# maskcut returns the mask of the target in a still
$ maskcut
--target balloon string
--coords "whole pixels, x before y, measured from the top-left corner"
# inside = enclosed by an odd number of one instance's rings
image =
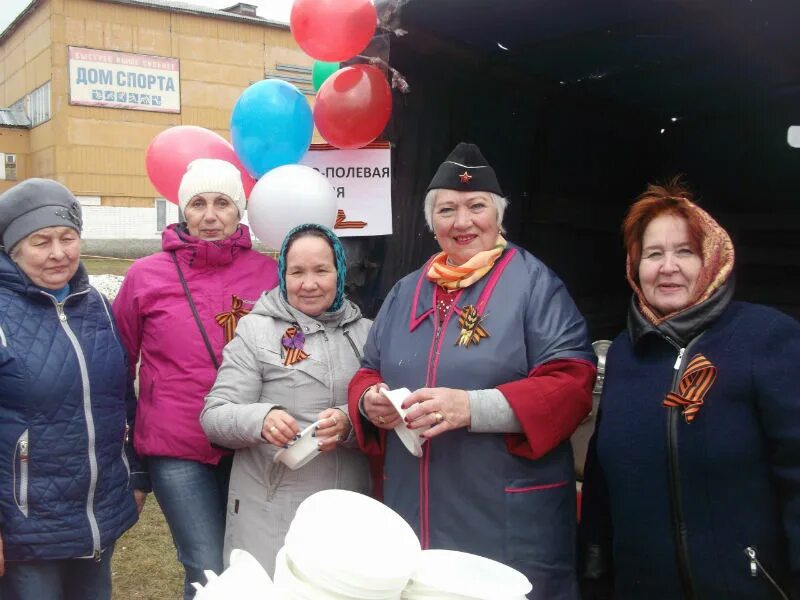
[[[388,70],[391,74],[391,87],[404,94],[410,93],[410,87],[405,77],[398,71],[392,67],[385,61],[378,57],[373,57],[361,55],[357,55],[357,57],[366,61],[370,64],[380,66]]]

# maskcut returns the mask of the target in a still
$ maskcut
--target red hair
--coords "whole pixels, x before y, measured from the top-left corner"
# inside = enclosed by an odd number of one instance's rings
[[[649,184],[644,192],[638,196],[629,209],[622,226],[624,244],[628,255],[632,273],[638,282],[638,266],[641,259],[643,235],[647,227],[652,220],[663,215],[673,215],[684,219],[687,223],[690,242],[694,251],[700,253],[705,235],[701,218],[690,206],[687,202],[693,202],[693,194],[679,175],[662,184]]]

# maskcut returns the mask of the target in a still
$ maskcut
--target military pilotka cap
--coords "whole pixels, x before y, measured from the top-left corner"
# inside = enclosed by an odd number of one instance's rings
[[[81,207],[77,199],[64,185],[50,179],[32,178],[20,183],[0,195],[0,234],[5,251],[9,252],[18,242],[39,229],[56,226],[64,226],[74,228],[80,235],[82,227]]]
[[[428,187],[426,193],[433,189],[450,189],[460,191],[480,191],[503,195],[494,171],[484,157],[477,145],[461,142],[454,149],[447,158],[439,167]]]

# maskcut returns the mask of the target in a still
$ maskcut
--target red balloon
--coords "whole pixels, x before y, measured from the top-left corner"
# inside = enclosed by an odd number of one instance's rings
[[[383,131],[391,115],[392,101],[391,91],[384,75],[379,69],[371,65],[360,64],[340,69],[328,78],[319,89],[313,111],[315,123],[319,132],[326,141],[337,148],[346,149],[360,148],[371,142]]]
[[[308,55],[318,60],[331,62],[342,61],[359,53],[368,45],[374,35],[377,19],[376,9],[370,0],[295,0],[290,17],[290,28],[296,42]]]
[[[233,147],[226,139],[214,132],[198,126],[174,126],[163,131],[154,137],[147,148],[145,159],[147,175],[155,188],[166,199],[176,204],[178,203],[178,191],[181,180],[189,164],[197,158],[212,158],[224,160],[233,164],[241,173],[244,190],[247,197],[256,183],[237,158]]]

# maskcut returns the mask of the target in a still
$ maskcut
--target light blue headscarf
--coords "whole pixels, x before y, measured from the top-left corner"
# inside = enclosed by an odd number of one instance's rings
[[[344,300],[344,290],[346,274],[346,259],[345,252],[340,240],[330,229],[318,224],[309,223],[300,225],[291,230],[285,237],[281,247],[278,260],[279,282],[281,296],[287,300],[286,273],[286,255],[289,245],[305,231],[314,230],[321,232],[329,242],[334,255],[337,278],[336,294],[333,303],[325,312],[333,312],[341,308]]]

